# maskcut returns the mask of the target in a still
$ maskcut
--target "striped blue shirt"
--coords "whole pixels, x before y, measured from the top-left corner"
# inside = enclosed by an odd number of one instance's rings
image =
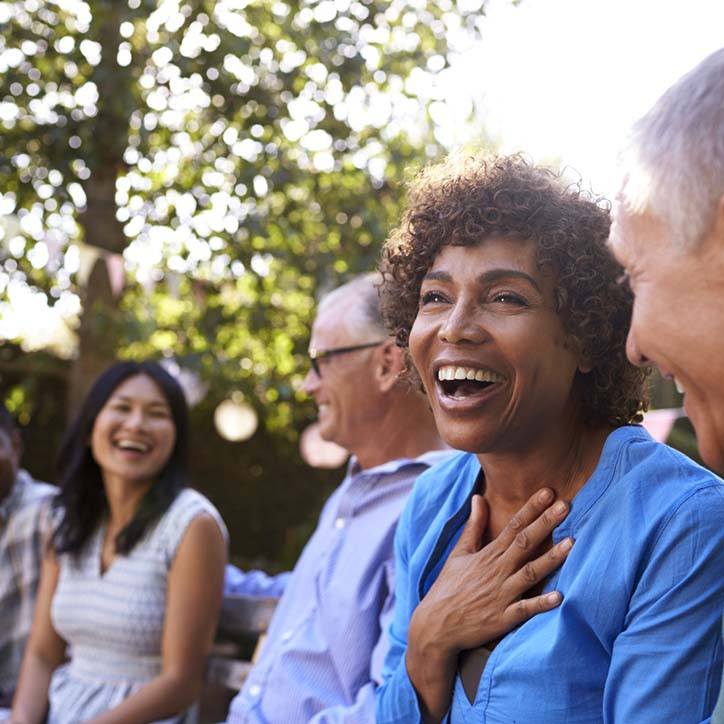
[[[344,481],[325,504],[317,529],[307,544],[289,580],[273,618],[260,658],[230,708],[228,722],[283,724],[313,722],[317,724],[371,724],[374,720],[374,696],[387,646],[386,631],[393,606],[393,540],[396,523],[416,477],[430,465],[451,455],[449,451],[433,451],[415,459],[396,460],[363,471],[353,458]],[[247,593],[243,585],[226,593]]]
[[[597,724],[695,724],[711,716],[722,673],[721,614],[724,594],[724,487],[721,480],[670,448],[656,442],[639,426],[627,426],[610,433],[595,471],[573,499],[568,517],[553,532],[554,543],[570,535],[577,541],[563,566],[546,581],[545,590],[560,590],[564,597],[561,606],[536,616],[504,636],[487,661],[473,702],[469,701],[458,675],[446,723],[480,722],[486,724]],[[396,542],[397,588],[394,620],[390,631],[391,647],[384,666],[384,684],[378,688],[378,724],[413,724],[421,721],[417,697],[404,667],[409,617],[436,579],[468,517],[480,466],[475,455],[461,454],[421,476],[400,519]]]

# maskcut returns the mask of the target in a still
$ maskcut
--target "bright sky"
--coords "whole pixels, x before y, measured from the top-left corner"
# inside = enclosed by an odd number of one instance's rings
[[[717,0],[525,0],[513,7],[509,0],[490,0],[482,25],[483,39],[456,63],[447,102],[453,107],[472,92],[483,108],[482,122],[487,132],[501,142],[503,152],[524,150],[539,161],[560,161],[575,168],[595,191],[611,196],[616,191],[616,155],[632,122],[645,112],[669,85],[717,48],[724,46],[724,2]]]

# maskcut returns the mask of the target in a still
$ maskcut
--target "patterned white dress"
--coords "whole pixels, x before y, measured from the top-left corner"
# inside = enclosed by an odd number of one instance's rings
[[[49,691],[50,706],[47,724],[77,724],[116,706],[159,674],[161,670],[161,645],[166,603],[167,575],[179,545],[191,521],[201,513],[210,514],[217,522],[225,538],[227,534],[223,521],[211,503],[195,490],[183,489],[163,516],[134,547],[129,556],[117,556],[105,573],[101,573],[101,549],[106,525],[102,524],[77,558],[64,553],[59,558],[60,575],[51,607],[51,619],[56,630],[69,644],[69,662],[54,671]],[[163,722],[189,724],[197,719],[192,709]]]

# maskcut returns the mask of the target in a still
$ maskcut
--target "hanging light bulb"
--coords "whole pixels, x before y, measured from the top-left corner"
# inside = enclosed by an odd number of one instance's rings
[[[248,440],[255,432],[258,426],[258,415],[252,406],[244,400],[242,393],[238,392],[233,392],[230,398],[225,400],[218,405],[214,413],[214,421],[217,431],[222,438],[234,442]]]

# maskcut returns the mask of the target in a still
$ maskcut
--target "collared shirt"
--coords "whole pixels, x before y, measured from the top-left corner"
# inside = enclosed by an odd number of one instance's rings
[[[10,493],[0,504],[0,699],[8,695],[15,687],[26,642],[30,632],[37,589],[39,582],[45,536],[49,532],[50,514],[50,500],[57,490],[54,486],[34,481],[27,472],[20,470]]]
[[[230,708],[229,721],[277,724],[306,723],[372,723],[374,719],[374,695],[387,645],[385,632],[393,604],[392,546],[397,520],[416,477],[430,465],[449,457],[450,451],[434,451],[414,459],[395,460],[363,471],[353,457],[344,481],[325,504],[317,528],[304,549],[275,612],[259,659]]]
[[[594,473],[573,499],[568,517],[553,532],[554,543],[570,535],[577,541],[563,566],[546,581],[545,591],[558,590],[563,594],[563,604],[516,627],[495,647],[486,664],[472,705],[457,675],[447,722],[579,724],[606,723],[647,724],[700,722],[711,715],[722,674],[722,648],[719,628],[724,591],[724,491],[722,481],[674,450],[656,442],[639,426],[627,426],[610,433]],[[438,576],[467,519],[480,467],[475,455],[463,454],[421,476],[401,517],[396,538],[396,610],[390,631],[391,643],[377,695],[378,724],[412,724],[421,720],[417,697],[406,671],[404,660],[410,616]]]

